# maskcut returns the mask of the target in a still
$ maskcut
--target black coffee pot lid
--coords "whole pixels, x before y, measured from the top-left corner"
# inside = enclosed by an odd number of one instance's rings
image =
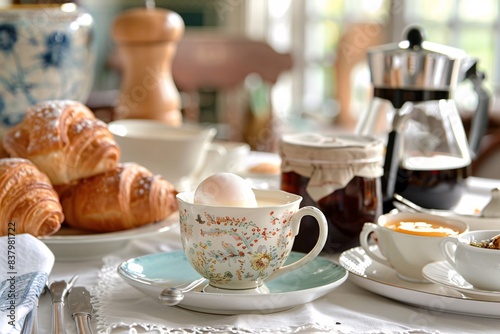
[[[419,90],[443,90],[448,91],[454,88],[462,75],[461,70],[461,65],[467,58],[467,54],[461,49],[426,41],[421,27],[412,26],[405,30],[406,39],[398,43],[387,44],[370,49],[367,54],[372,84],[378,88],[385,88]]]

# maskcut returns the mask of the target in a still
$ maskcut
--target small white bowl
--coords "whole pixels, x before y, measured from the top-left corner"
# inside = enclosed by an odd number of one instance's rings
[[[444,240],[441,245],[444,256],[448,262],[463,278],[477,289],[493,291],[500,291],[500,249],[490,249],[472,246],[470,242],[479,242],[490,239],[499,234],[500,230],[480,230],[478,231],[472,231],[464,233],[456,238],[448,238]]]
[[[133,119],[124,119],[108,123],[108,127],[120,147],[121,153],[121,162],[135,162],[145,167],[154,173],[161,175],[170,182],[179,190],[190,188],[190,182],[200,173],[203,168],[207,154],[213,147],[211,143],[216,134],[215,128],[184,124],[180,127],[174,127],[155,120]]]

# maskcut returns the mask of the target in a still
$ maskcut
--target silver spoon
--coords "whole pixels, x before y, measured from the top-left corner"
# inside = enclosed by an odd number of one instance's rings
[[[167,306],[174,306],[181,302],[184,298],[184,294],[192,290],[198,286],[206,281],[206,278],[202,277],[188,284],[182,285],[175,287],[168,287],[162,290],[160,294],[159,298],[162,303]]]
[[[477,218],[480,216],[471,214],[456,213],[452,211],[436,209],[430,209],[421,207],[418,205],[396,193],[393,198],[398,201],[393,202],[396,208],[400,209],[402,211],[413,211],[430,214],[439,216],[448,217],[461,217],[459,216],[468,217],[473,217]]]

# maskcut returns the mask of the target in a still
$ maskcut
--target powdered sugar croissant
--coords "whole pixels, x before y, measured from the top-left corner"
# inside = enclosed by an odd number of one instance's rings
[[[64,218],[62,208],[57,194],[46,175],[39,171],[37,167],[29,160],[17,158],[2,158],[0,161],[0,235],[29,233],[35,236],[43,236],[52,234],[59,230]]]
[[[81,178],[92,176],[113,169],[117,166],[120,156],[119,148],[105,123],[95,118],[94,114],[85,106],[79,102],[67,100],[54,100],[41,102],[27,109],[22,122],[8,131],[4,136],[3,143],[6,151],[13,157],[19,157],[31,160],[40,170],[46,174],[54,185],[70,183]]]
[[[170,183],[160,176],[155,176],[145,168],[135,163],[120,164],[114,170],[78,181],[76,184],[56,187],[59,193],[67,224],[77,228],[101,232],[109,232],[129,229],[150,223],[162,220],[177,210],[176,191]]]

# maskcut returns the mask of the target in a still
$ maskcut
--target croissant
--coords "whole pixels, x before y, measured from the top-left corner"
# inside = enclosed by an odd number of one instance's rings
[[[22,122],[8,131],[3,138],[3,144],[6,151],[13,157],[19,157],[29,159],[43,172],[47,175],[53,185],[65,184],[113,169],[117,166],[120,156],[120,151],[118,146],[105,123],[95,118],[94,114],[85,106],[79,102],[68,100],[54,100],[41,102],[27,109]]]
[[[164,219],[172,213],[177,210],[176,192],[172,184],[159,175],[154,175],[147,169],[135,163],[121,163],[114,170],[101,174],[80,180],[74,184],[55,187],[59,193],[66,219],[66,223],[72,227],[100,232],[111,232],[129,229]]]
[[[44,174],[29,160],[18,158],[1,158],[0,163],[0,234],[1,236],[9,235],[25,233],[29,233],[35,236],[43,236],[52,234],[59,230],[64,219],[62,208],[59,199],[58,195],[50,183],[48,177]]]

